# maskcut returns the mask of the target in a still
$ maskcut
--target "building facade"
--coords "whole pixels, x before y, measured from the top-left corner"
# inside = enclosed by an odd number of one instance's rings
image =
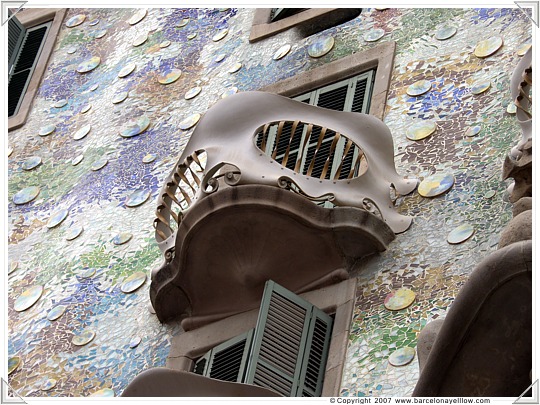
[[[521,137],[510,90],[510,77],[532,39],[531,22],[522,9],[360,9],[353,15],[310,9],[272,21],[270,9],[73,9],[50,12],[50,55],[38,61],[35,70],[42,69],[42,80],[26,89],[34,97],[21,101],[9,123],[8,146],[8,353],[10,360],[9,384],[22,396],[87,396],[108,388],[118,396],[143,370],[166,366],[173,341],[185,332],[178,319],[160,322],[150,302],[151,271],[162,266],[163,258],[155,238],[153,222],[162,185],[180,157],[201,117],[218,101],[242,92],[264,90],[331,108],[334,98],[323,104],[324,95],[343,88],[344,110],[368,113],[382,120],[392,133],[396,171],[405,178],[422,180],[434,174],[452,175],[450,191],[430,199],[416,192],[393,195],[397,213],[412,218],[412,224],[379,252],[349,264],[348,272],[354,281],[354,305],[347,326],[337,383],[340,396],[410,396],[420,376],[417,357],[404,366],[392,366],[387,358],[398,349],[417,346],[418,333],[431,321],[443,317],[478,262],[496,249],[501,231],[513,216],[506,189],[510,183],[500,179],[504,158]],[[386,296],[404,287],[412,291],[414,302],[404,309],[391,311],[384,306]],[[448,233],[464,223],[473,226],[474,234],[463,243],[449,244]],[[351,151],[351,172],[355,177],[361,169],[361,160]],[[488,40],[486,54],[477,53],[479,43]],[[361,103],[354,97],[362,89]],[[278,152],[275,159],[286,166]]]

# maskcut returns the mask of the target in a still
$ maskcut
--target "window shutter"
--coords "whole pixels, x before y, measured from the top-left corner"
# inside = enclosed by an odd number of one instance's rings
[[[253,329],[244,334],[233,338],[215,347],[196,362],[194,372],[208,377],[224,381],[235,382],[242,382],[252,340]]]
[[[13,66],[10,72],[8,83],[8,116],[14,115],[17,111],[26,91],[30,79],[39,58],[40,53],[45,41],[46,35],[51,23],[47,23],[27,30],[18,52],[12,56],[14,59]]]
[[[271,9],[270,18],[270,22],[273,22],[281,20],[288,17],[299,13],[303,11],[308,10],[307,8],[273,8]]]
[[[257,325],[254,333],[252,349],[246,372],[245,383],[252,384],[269,388],[285,396],[320,395],[332,323],[332,319],[308,302],[272,281],[268,281],[265,287]]]
[[[12,66],[14,65],[17,56],[22,42],[25,36],[26,29],[19,21],[15,16],[14,16],[9,19],[8,24],[8,73],[11,73]],[[9,12],[10,17],[11,16],[12,12]]]

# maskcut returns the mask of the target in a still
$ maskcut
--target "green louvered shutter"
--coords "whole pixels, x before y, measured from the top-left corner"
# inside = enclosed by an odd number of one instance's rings
[[[10,73],[13,66],[18,55],[19,50],[25,36],[26,28],[19,22],[18,18],[14,16],[9,19],[8,24],[8,74]],[[9,12],[10,17],[11,16],[12,12]]]
[[[254,334],[252,348],[246,372],[245,382],[251,384],[272,389],[284,396],[313,396],[320,395],[322,388],[322,384],[332,325],[332,319],[308,302],[272,281],[267,281],[261,304],[258,321]]]
[[[235,382],[242,382],[252,340],[253,329],[244,334],[233,338],[215,347],[198,360],[195,364],[194,372],[208,377],[224,381]]]

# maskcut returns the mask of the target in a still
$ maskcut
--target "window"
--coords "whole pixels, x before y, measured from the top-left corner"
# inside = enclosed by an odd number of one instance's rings
[[[18,111],[26,90],[30,82],[34,70],[45,42],[46,35],[51,25],[51,22],[27,29],[22,26],[15,15],[9,21],[9,27],[8,40],[9,46],[8,50],[9,64],[8,89],[8,117],[15,115]]]
[[[249,38],[249,42],[255,42],[271,36],[294,27],[299,30],[301,36],[305,37],[351,20],[359,15],[362,9],[358,8],[340,8],[316,9],[312,8],[306,9],[287,9],[269,8],[267,9],[256,9]]]
[[[33,99],[39,88],[40,83],[46,69],[48,60],[52,52],[56,38],[67,10],[55,8],[44,9],[28,8],[20,11],[8,23],[9,30],[8,34],[9,78],[8,93],[9,97],[8,108],[8,130],[16,129],[24,125],[29,114]],[[41,44],[37,45],[37,39],[42,36]],[[28,45],[24,48],[25,37]],[[33,62],[31,55],[36,55]]]
[[[305,123],[286,122],[282,124],[275,123],[267,127],[258,134],[257,146],[282,165],[305,175],[323,179],[345,179],[357,176],[360,171],[362,152],[355,144],[331,130],[327,130],[323,133],[321,127]],[[293,98],[312,105],[334,110],[365,113],[369,112],[371,94],[375,73],[373,69],[358,76],[331,84]]]
[[[272,281],[268,281],[265,287],[256,327],[213,348],[195,363],[194,372],[208,377],[226,381],[247,383],[271,389],[285,396],[320,396],[322,392],[324,374],[329,347],[333,319],[315,306]]]

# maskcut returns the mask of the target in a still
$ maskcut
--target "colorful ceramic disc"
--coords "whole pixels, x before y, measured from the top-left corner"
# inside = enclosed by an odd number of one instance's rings
[[[100,64],[101,60],[99,56],[95,56],[85,61],[78,65],[78,66],[76,70],[80,73],[86,73],[91,71],[96,68]]]
[[[19,296],[15,302],[13,307],[15,311],[20,312],[28,309],[34,305],[38,301],[41,296],[43,292],[43,286],[34,286],[26,290]]]
[[[84,229],[82,226],[76,225],[72,225],[67,231],[65,236],[66,240],[70,241],[75,239],[82,234],[82,233]]]
[[[291,45],[290,44],[286,44],[282,46],[274,53],[273,58],[273,60],[277,60],[281,59],[289,53],[291,49]]]
[[[416,294],[411,290],[407,288],[402,288],[388,294],[384,301],[385,307],[389,310],[401,310],[406,308],[410,306],[414,302]]]
[[[126,243],[128,242],[132,239],[133,235],[131,233],[124,232],[117,234],[112,240],[113,244],[117,245],[121,245]]]
[[[494,190],[490,190],[488,191],[484,194],[484,198],[489,199],[493,198],[496,194],[496,191]]]
[[[47,228],[51,229],[57,226],[65,220],[65,219],[68,215],[68,210],[64,209],[63,209],[54,213],[50,218],[46,225],[48,227]]]
[[[171,45],[171,41],[167,40],[164,41],[159,44],[160,48],[165,48]]]
[[[242,63],[238,62],[237,62],[230,68],[228,72],[231,73],[235,73],[239,71],[242,67]]]
[[[99,87],[99,83],[95,83],[97,84],[92,85],[89,90],[90,91],[94,91]]]
[[[78,140],[82,139],[89,133],[91,129],[91,124],[90,126],[89,124],[82,127],[74,134],[73,138],[74,140]]]
[[[446,192],[453,186],[454,182],[454,176],[451,174],[439,173],[434,175],[433,175],[426,178],[419,184],[418,188],[418,192],[421,196],[426,197],[433,197],[438,196]]]
[[[83,114],[89,111],[90,110],[92,106],[89,104],[86,105],[82,108],[80,112]]]
[[[114,104],[118,104],[122,102],[128,97],[129,93],[127,91],[123,91],[119,93],[118,93],[113,97],[112,102]]]
[[[455,27],[445,26],[438,29],[434,37],[438,40],[445,40],[450,38],[456,34],[457,30]]]
[[[168,69],[163,72],[159,77],[158,75],[158,82],[165,85],[173,83],[182,75],[182,73],[180,69],[172,68],[173,69]]]
[[[189,23],[190,20],[186,18],[184,19],[182,19],[178,24],[177,22],[176,27],[181,28],[185,26]]]
[[[38,195],[40,191],[40,188],[36,186],[32,186],[23,189],[16,193],[13,197],[13,203],[17,205],[25,204],[35,199]]]
[[[135,25],[136,24],[146,17],[147,13],[147,9],[140,9],[129,19],[128,23],[131,25]]]
[[[223,61],[226,56],[226,54],[222,53],[223,54],[219,54],[214,58],[214,62],[218,63],[222,61]]]
[[[79,273],[78,276],[82,278],[88,278],[93,277],[96,273],[96,269],[94,268],[89,268]]]
[[[50,134],[55,131],[56,127],[54,124],[51,124],[41,128],[38,133],[40,137],[41,136],[46,136]]]
[[[143,163],[149,163],[153,162],[156,158],[157,156],[154,154],[148,154],[144,156],[142,160]]]
[[[134,348],[135,348],[139,345],[142,340],[141,337],[137,336],[131,339],[129,343],[129,347],[133,349]]]
[[[508,103],[507,110],[506,108],[507,113],[512,114],[516,114],[517,112],[517,107],[514,103],[510,103],[509,105]]]
[[[8,147],[8,157],[10,157],[13,152],[13,148],[12,147]]]
[[[100,20],[99,19],[95,19],[91,21],[88,24],[88,25],[93,26],[97,25],[98,24]]]
[[[436,129],[436,125],[435,121],[427,120],[421,120],[412,125],[407,129],[406,136],[408,139],[416,141],[421,140],[427,137],[433,133]]]
[[[192,99],[198,95],[201,92],[202,88],[198,86],[196,86],[188,91],[185,95],[184,98],[187,100]]]
[[[78,156],[73,159],[71,163],[72,163],[73,166],[75,166],[79,164],[84,158],[84,154],[83,156],[82,154]]]
[[[148,32],[144,33],[135,38],[135,39],[132,44],[135,47],[137,47],[143,44],[147,41],[148,37]]]
[[[44,391],[48,391],[55,387],[57,383],[57,380],[53,379],[48,379],[44,381],[44,382],[41,386],[41,390]]]
[[[187,130],[191,128],[197,124],[201,117],[201,115],[197,113],[190,116],[185,119],[179,124],[179,128],[183,130]]]
[[[126,127],[121,133],[122,137],[128,138],[139,135],[145,131],[149,127],[150,121],[147,116],[143,115],[143,116],[129,122]]]
[[[368,32],[364,35],[364,40],[367,42],[374,42],[378,40],[384,36],[385,32],[383,29],[379,28],[377,29],[373,29]]]
[[[74,54],[77,50],[78,48],[76,46],[72,46],[70,47],[65,51],[69,54]]]
[[[108,31],[104,29],[102,30],[96,31],[93,35],[93,37],[97,39],[101,38],[105,36],[107,32]]]
[[[119,78],[123,78],[127,76],[132,73],[135,69],[136,68],[136,64],[134,63],[129,63],[121,69],[118,75]]]
[[[15,371],[20,365],[21,363],[22,365],[21,359],[19,356],[15,356],[8,359],[8,375]]]
[[[226,98],[232,95],[237,93],[238,91],[237,87],[233,87],[227,90],[223,93],[222,92],[221,98]]]
[[[123,284],[121,286],[121,291],[125,293],[129,293],[133,292],[143,285],[146,280],[146,274],[142,272],[136,272],[124,280]]]
[[[28,158],[22,165],[22,169],[25,170],[31,170],[37,167],[42,163],[42,159],[41,158],[37,156],[35,156]]]
[[[469,224],[466,224],[459,226],[450,232],[447,238],[448,243],[453,244],[458,244],[463,242],[470,238],[474,233],[474,227]]]
[[[106,388],[95,392],[89,396],[92,397],[114,397],[115,395],[114,391],[112,389]]]
[[[54,321],[60,318],[64,313],[67,308],[65,305],[56,305],[47,315],[47,319],[50,321]]]
[[[83,23],[86,18],[86,15],[80,14],[67,19],[66,26],[70,28],[77,26]]]
[[[53,105],[53,107],[57,108],[61,108],[67,105],[68,103],[69,102],[65,99],[63,99],[56,101]]]
[[[491,84],[488,80],[487,82],[483,82],[475,84],[471,87],[471,90],[472,94],[477,95],[482,93],[489,89]]]
[[[407,94],[411,96],[419,96],[428,92],[432,88],[432,84],[430,81],[426,80],[420,80],[410,85],[407,89]]]
[[[468,128],[465,133],[465,136],[470,137],[476,136],[481,130],[483,128],[479,125],[475,125]]]
[[[475,48],[474,53],[477,57],[484,58],[489,56],[493,54],[503,46],[503,41],[502,37],[495,36],[490,38],[486,40],[481,41],[477,44]]]
[[[83,346],[89,343],[93,340],[95,336],[95,332],[91,330],[86,329],[78,335],[74,336],[72,339],[72,343],[77,346]]]
[[[8,275],[14,272],[18,267],[18,262],[10,262],[10,263],[8,271]]]
[[[215,42],[219,41],[224,38],[228,34],[229,30],[228,29],[224,29],[219,31],[212,37],[212,40]]]
[[[190,40],[194,39],[197,35],[197,33],[195,32],[193,32],[187,35],[187,39]]]
[[[318,38],[308,46],[308,55],[314,58],[318,58],[323,56],[327,54],[334,47],[335,41],[333,37],[329,36],[324,36]]]
[[[97,171],[103,168],[108,163],[108,159],[105,157],[103,157],[98,160],[94,162],[91,166],[91,170],[93,171]]]
[[[391,365],[396,366],[403,366],[411,363],[415,356],[415,349],[410,347],[404,347],[394,351],[389,357],[388,361]]]
[[[530,43],[526,43],[524,44],[523,44],[518,48],[517,53],[518,56],[524,56],[531,47],[533,45]]]
[[[150,195],[150,191],[142,189],[139,189],[134,192],[126,199],[125,204],[128,207],[136,207],[143,204],[143,203],[147,201]]]

